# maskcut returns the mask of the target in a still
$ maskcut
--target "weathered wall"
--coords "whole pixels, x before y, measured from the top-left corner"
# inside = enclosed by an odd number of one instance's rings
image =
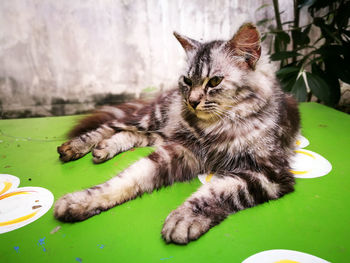
[[[0,116],[4,118],[23,116],[45,116],[77,113],[93,108],[96,104],[117,103],[126,98],[139,97],[142,92],[154,88],[166,88],[175,84],[183,62],[184,54],[171,32],[175,30],[196,39],[210,40],[217,38],[229,38],[243,21],[257,21],[255,10],[264,3],[272,3],[267,0],[218,0],[214,1],[194,0],[137,0],[133,1],[123,0],[86,0],[82,1],[60,0],[1,0],[0,10]],[[269,14],[272,18],[272,7],[259,12],[259,19]],[[281,1],[282,8],[291,11],[291,1]]]

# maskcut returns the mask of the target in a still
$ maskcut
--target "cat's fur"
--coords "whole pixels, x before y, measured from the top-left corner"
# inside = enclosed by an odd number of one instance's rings
[[[202,173],[215,173],[215,177],[208,183],[202,186],[178,208],[166,218],[161,234],[165,241],[184,244],[196,239],[223,220],[230,214],[282,196],[293,191],[294,179],[290,171],[289,161],[293,153],[294,142],[299,130],[299,114],[295,100],[281,91],[272,66],[261,52],[259,33],[253,24],[244,24],[231,40],[202,43],[174,33],[185,50],[188,58],[188,67],[179,81],[179,88],[164,93],[151,103],[133,102],[115,107],[105,107],[85,119],[70,132],[72,139],[58,148],[61,160],[65,162],[79,158],[91,151],[94,162],[99,163],[107,160],[119,153],[135,147],[156,146],[156,150],[147,157],[136,162],[124,171],[108,181],[85,190],[65,195],[55,203],[55,217],[63,221],[81,221],[143,194],[178,181],[187,181]]]

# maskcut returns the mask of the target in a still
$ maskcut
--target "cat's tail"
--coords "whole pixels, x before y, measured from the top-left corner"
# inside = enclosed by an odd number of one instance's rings
[[[80,119],[73,129],[69,131],[68,136],[71,139],[78,136],[96,129],[103,124],[115,118],[115,116],[111,113],[107,111],[98,110],[87,116]]]
[[[108,122],[113,120],[117,120],[123,123],[124,122],[138,116],[140,110],[146,106],[150,102],[139,100],[134,100],[134,101],[121,104],[117,106],[105,106],[95,111],[91,114],[87,116],[80,119],[75,127],[67,134],[70,139],[77,137],[85,133],[98,129],[102,125]]]
[[[67,134],[68,138],[72,139],[73,138],[81,135],[88,132],[95,130],[101,126],[101,125],[110,121],[113,120],[119,119],[119,120],[124,118],[125,114],[125,112],[121,109],[117,107],[107,106],[105,106],[95,111],[91,114],[85,117],[81,118],[72,130]]]

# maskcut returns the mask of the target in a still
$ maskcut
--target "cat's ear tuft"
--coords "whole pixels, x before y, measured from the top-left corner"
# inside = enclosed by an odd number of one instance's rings
[[[232,39],[227,42],[227,45],[230,51],[236,56],[243,56],[247,64],[254,70],[256,63],[260,57],[261,53],[260,34],[258,30],[254,24],[250,23],[247,23],[242,25]]]
[[[186,52],[187,53],[195,51],[199,48],[200,44],[201,43],[197,41],[182,35],[181,35],[174,31],[173,33],[176,38],[180,43]]]

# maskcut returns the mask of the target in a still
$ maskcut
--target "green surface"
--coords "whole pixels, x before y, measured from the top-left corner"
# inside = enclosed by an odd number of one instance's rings
[[[52,210],[36,221],[22,228],[0,235],[0,262],[90,262],[239,262],[256,253],[272,249],[289,249],[308,253],[332,262],[350,262],[350,210],[348,206],[350,198],[350,168],[349,164],[350,132],[350,116],[318,104],[310,103],[300,105],[302,116],[302,134],[311,141],[307,149],[319,153],[331,162],[333,169],[327,176],[311,179],[297,179],[296,191],[280,199],[232,215],[222,223],[212,229],[197,241],[185,246],[164,243],[160,235],[162,224],[168,213],[182,203],[201,184],[197,178],[190,182],[173,185],[119,206],[83,222],[72,224],[62,223],[54,219]],[[17,120],[0,120],[0,172],[15,175],[21,179],[20,187],[29,186],[40,186],[48,189],[55,195],[55,200],[65,193],[81,189],[105,181],[137,159],[149,153],[151,148],[138,149],[124,153],[103,164],[93,165],[90,154],[79,160],[64,164],[59,161],[55,148],[64,141],[64,135],[78,117],[69,117],[40,118]],[[60,230],[53,234],[49,234],[56,226],[61,226]],[[44,244],[39,246],[39,240],[44,238]]]

